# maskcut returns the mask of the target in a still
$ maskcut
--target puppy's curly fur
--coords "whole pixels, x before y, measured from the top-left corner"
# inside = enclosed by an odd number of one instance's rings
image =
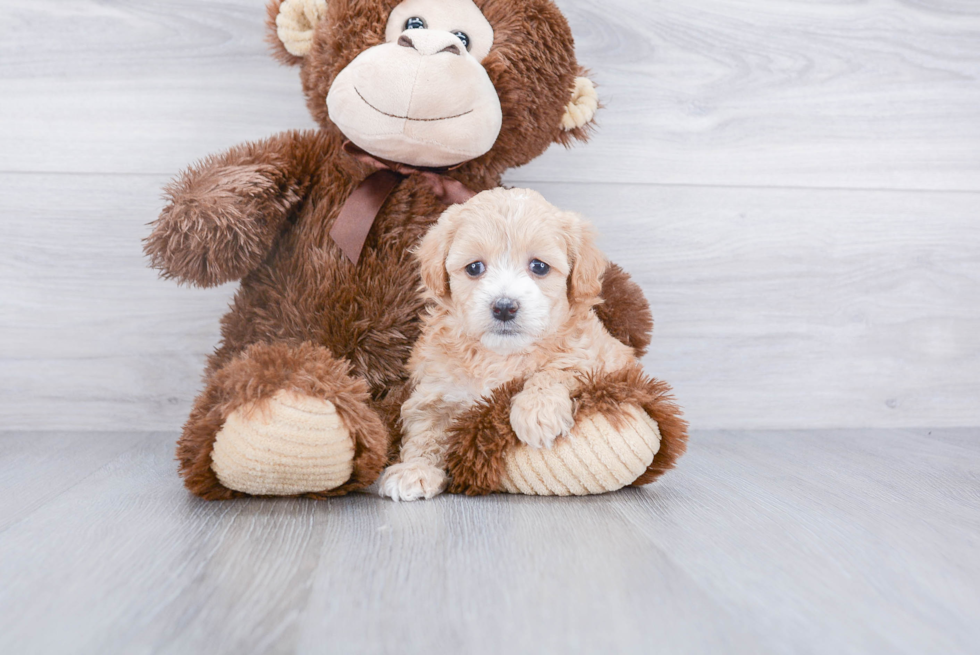
[[[480,194],[468,203],[448,210],[422,242],[417,252],[430,306],[410,363],[414,392],[401,409],[404,436],[400,463],[385,471],[380,492],[396,500],[431,498],[446,488],[447,436],[455,418],[499,387],[519,378],[525,382],[510,402],[509,422],[517,439],[535,448],[549,448],[557,437],[568,435],[575,423],[572,395],[587,376],[618,371],[636,362],[634,349],[618,341],[605,329],[593,309],[600,304],[601,279],[607,263],[595,244],[592,228],[577,215],[558,210],[533,191],[495,189]]]

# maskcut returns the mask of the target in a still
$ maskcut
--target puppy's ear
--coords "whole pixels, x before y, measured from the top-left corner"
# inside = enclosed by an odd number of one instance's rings
[[[571,261],[571,271],[569,276],[568,293],[570,305],[585,304],[592,306],[598,301],[602,287],[602,278],[607,266],[607,260],[596,244],[596,234],[593,226],[576,215],[570,214],[569,237],[569,254]]]
[[[451,207],[426,234],[415,250],[415,255],[419,262],[422,281],[426,288],[435,295],[441,297],[449,294],[449,276],[445,265],[452,239],[455,232],[454,223],[455,213]]]

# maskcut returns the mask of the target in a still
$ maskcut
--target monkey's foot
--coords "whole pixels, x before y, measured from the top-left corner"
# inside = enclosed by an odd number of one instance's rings
[[[515,380],[495,390],[490,397],[461,415],[450,429],[451,441],[446,457],[452,492],[479,495],[499,492],[566,496],[604,493],[628,486],[640,486],[650,483],[672,467],[686,449],[687,427],[666,383],[648,378],[637,364],[617,372],[583,379],[581,387],[575,393],[575,423],[569,435],[558,437],[551,448],[535,449],[520,441],[511,424],[513,400],[523,391],[524,380]]]
[[[293,495],[328,491],[338,488],[351,478],[354,467],[355,443],[350,431],[337,412],[332,402],[281,389],[267,400],[241,407],[230,414],[216,437],[212,454],[212,468],[223,486],[253,495]]]
[[[561,496],[594,494],[617,490],[633,483],[644,473],[653,461],[660,447],[660,433],[657,423],[638,407],[622,408],[626,418],[615,428],[604,415],[598,413],[578,419],[569,437],[559,438],[549,450],[532,448],[523,443],[509,453],[505,460],[505,470],[500,483],[507,492],[531,495],[556,495]]]

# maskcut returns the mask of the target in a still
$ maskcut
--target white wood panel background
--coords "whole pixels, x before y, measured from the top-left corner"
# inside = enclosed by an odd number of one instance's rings
[[[606,106],[595,141],[569,152],[556,149],[508,179],[540,190],[559,205],[585,212],[600,226],[608,253],[638,277],[652,303],[658,326],[647,370],[673,383],[696,428],[782,428],[980,425],[980,14],[980,4],[967,0],[806,0],[562,0],[578,39],[580,60],[593,70]],[[135,3],[88,0],[1,1],[0,12],[0,418],[7,429],[176,429],[186,416],[206,354],[217,342],[217,322],[234,288],[203,291],[178,288],[145,269],[139,242],[161,206],[160,189],[170,176],[200,156],[288,128],[310,127],[296,72],[273,63],[262,40],[263,1],[151,0]]]

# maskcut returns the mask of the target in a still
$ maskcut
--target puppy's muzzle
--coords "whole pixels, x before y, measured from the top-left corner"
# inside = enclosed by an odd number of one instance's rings
[[[492,313],[495,320],[502,322],[509,322],[515,319],[518,313],[520,306],[517,301],[509,298],[501,298],[496,300],[492,306]]]

